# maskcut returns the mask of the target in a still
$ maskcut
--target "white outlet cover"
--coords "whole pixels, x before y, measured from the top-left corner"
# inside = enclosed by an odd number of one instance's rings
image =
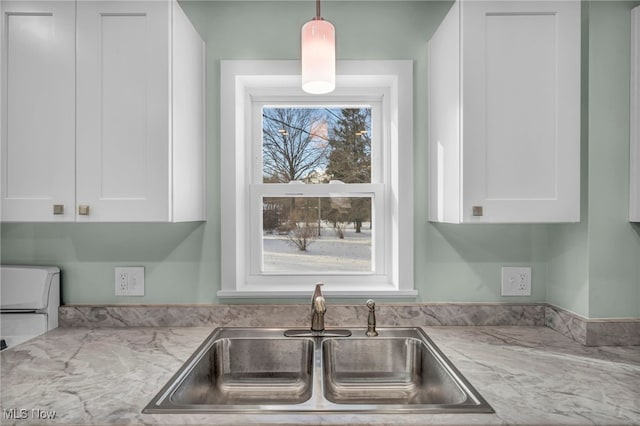
[[[502,277],[501,296],[531,296],[531,267],[502,267]]]
[[[115,296],[144,296],[144,267],[115,267]]]

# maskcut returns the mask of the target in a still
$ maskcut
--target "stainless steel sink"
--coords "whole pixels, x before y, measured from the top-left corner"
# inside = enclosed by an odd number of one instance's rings
[[[173,404],[190,405],[250,404],[295,404],[309,400],[312,390],[312,374],[313,342],[308,340],[277,338],[270,339],[248,338],[222,338],[214,341],[197,361],[170,397]]]
[[[220,412],[248,413],[253,412],[334,412],[419,413],[494,412],[489,405],[440,351],[421,328],[379,328],[379,337],[365,337],[365,329],[352,328],[350,337],[335,337],[330,331],[312,336],[284,337],[286,329],[238,328],[217,328],[144,409],[143,413]]]
[[[350,404],[439,404],[456,405],[464,403],[467,399],[464,389],[456,383],[453,375],[448,372],[435,353],[431,352],[425,343],[415,338],[379,338],[337,339],[328,340],[323,343],[324,369],[324,396],[333,403]]]

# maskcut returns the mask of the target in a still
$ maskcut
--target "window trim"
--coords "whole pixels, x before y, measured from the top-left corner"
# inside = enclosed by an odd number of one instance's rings
[[[247,279],[251,267],[250,254],[251,227],[246,226],[248,214],[246,206],[251,206],[251,173],[246,173],[247,168],[251,169],[251,127],[253,103],[262,100],[286,102],[292,96],[303,96],[299,71],[299,61],[223,60],[221,64],[221,134],[220,188],[221,194],[222,285],[217,294],[220,298],[285,297],[307,297],[316,281],[322,281],[330,275],[306,275],[281,283],[277,274],[271,282],[268,276],[261,276],[262,284],[258,285]],[[414,288],[413,262],[413,124],[412,61],[337,61],[336,91],[332,95],[304,96],[311,102],[326,102],[330,99],[352,102],[354,97],[359,101],[372,93],[382,96],[383,108],[389,108],[389,123],[383,123],[384,143],[389,145],[384,160],[388,162],[385,179],[389,189],[389,198],[385,200],[390,229],[385,229],[391,254],[385,262],[386,275],[358,275],[367,278],[357,281],[344,274],[345,280],[326,285],[323,291],[326,295],[344,297],[415,297],[417,293]]]

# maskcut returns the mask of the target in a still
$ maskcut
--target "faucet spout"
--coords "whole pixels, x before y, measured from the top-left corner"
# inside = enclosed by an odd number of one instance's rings
[[[324,283],[317,283],[315,289],[312,299],[311,308],[311,331],[318,332],[324,332],[324,315],[326,311],[326,303],[323,295],[322,294],[321,287]]]

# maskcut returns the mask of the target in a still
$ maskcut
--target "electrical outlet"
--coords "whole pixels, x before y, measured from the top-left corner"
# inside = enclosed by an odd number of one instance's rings
[[[116,295],[120,295],[127,294],[129,289],[128,281],[129,283],[129,277],[128,273],[121,269],[125,268],[118,268],[122,270],[116,272]]]
[[[531,296],[531,267],[502,267],[502,279],[501,296]]]
[[[115,296],[144,296],[144,267],[115,267]]]

